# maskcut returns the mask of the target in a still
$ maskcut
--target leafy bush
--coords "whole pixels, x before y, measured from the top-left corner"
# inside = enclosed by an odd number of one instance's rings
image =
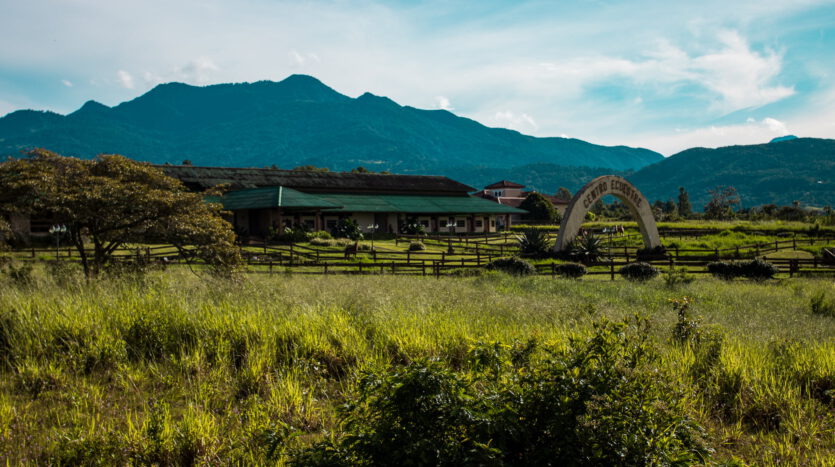
[[[725,280],[730,280],[741,276],[741,268],[738,262],[719,261],[708,263],[707,268],[709,273],[718,278]]]
[[[333,236],[328,232],[323,230],[319,230],[321,231],[312,232],[309,236],[311,240],[314,239],[323,239],[328,240],[333,238]]]
[[[296,243],[300,243],[309,241],[311,237],[311,232],[303,225],[297,225],[292,227],[285,227],[281,233],[273,234],[273,238],[274,238],[281,242]]]
[[[581,277],[587,273],[586,267],[584,265],[576,263],[564,263],[555,266],[555,270],[557,274],[563,277],[573,278],[575,279]]]
[[[659,274],[659,271],[649,263],[641,262],[627,264],[627,265],[620,268],[620,274],[627,279],[633,281],[644,281],[649,280],[655,277]]]
[[[359,240],[364,237],[356,220],[349,218],[344,218],[339,221],[336,226],[332,229],[331,234],[337,238],[347,238],[353,240]]]
[[[772,264],[757,257],[756,259],[742,263],[742,273],[744,277],[754,280],[764,280],[772,278],[779,272],[778,268]]]
[[[399,231],[404,234],[411,235],[425,235],[426,233],[425,228],[416,218],[412,217],[405,220],[400,223],[399,227]]]
[[[709,263],[707,267],[708,271],[714,276],[724,280],[731,280],[738,277],[745,277],[754,280],[763,280],[771,278],[780,271],[775,265],[758,258],[750,261],[722,261]]]
[[[487,270],[495,270],[504,272],[509,274],[521,276],[536,274],[536,269],[532,264],[518,257],[509,257],[507,258],[499,258],[490,262],[485,266]]]
[[[426,250],[426,245],[419,241],[411,241],[409,245],[408,250],[411,251],[422,251]]]
[[[541,230],[529,229],[531,230],[525,230],[522,235],[517,237],[521,254],[524,255],[539,258],[548,256],[550,252],[551,244],[548,233]]]
[[[509,346],[497,342],[475,345],[469,353],[472,376],[464,378],[435,362],[420,362],[404,367],[394,367],[381,374],[367,374],[359,383],[359,395],[343,407],[344,435],[309,448],[291,452],[292,465],[577,465],[579,459],[585,465],[688,465],[705,463],[708,456],[701,427],[686,416],[682,398],[666,377],[655,369],[656,351],[650,346],[646,320],[636,319],[634,323],[597,323],[590,338],[572,339],[567,349],[542,346],[535,341]]]

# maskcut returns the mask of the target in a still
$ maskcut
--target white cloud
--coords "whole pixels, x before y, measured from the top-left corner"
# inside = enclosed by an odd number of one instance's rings
[[[117,73],[117,80],[119,84],[123,87],[127,89],[134,89],[134,81],[132,75],[128,72],[124,70],[119,70]]]
[[[190,60],[184,65],[176,67],[160,74],[148,71],[143,72],[142,79],[147,87],[152,87],[158,84],[173,81],[183,82],[188,84],[199,85],[211,84],[213,75],[222,69],[212,60],[205,57],[201,57],[196,59]]]
[[[73,83],[70,81],[66,79],[64,79],[60,82],[66,87],[73,87]]]
[[[647,147],[667,155],[671,155],[692,147],[706,147],[713,148],[733,145],[766,143],[775,137],[784,136],[790,133],[785,123],[774,118],[768,117],[758,121],[749,117],[744,123],[731,125],[712,125],[707,127],[688,130],[686,129],[669,134],[657,135],[641,135],[631,138],[631,142],[626,140],[625,144]]]
[[[719,47],[707,53],[691,55],[666,40],[659,40],[654,48],[645,52],[643,59],[631,60],[618,57],[602,56],[582,57],[560,62],[546,62],[540,64],[549,80],[559,83],[561,87],[571,89],[575,95],[585,86],[619,77],[626,77],[639,86],[653,86],[656,93],[663,94],[673,94],[677,89],[676,85],[693,84],[709,91],[712,100],[711,108],[724,114],[747,108],[758,107],[777,101],[794,94],[794,87],[770,84],[779,74],[782,68],[782,57],[775,52],[759,53],[752,50],[746,40],[737,31],[721,30],[716,33]],[[634,103],[642,103],[639,97]]]
[[[494,126],[506,128],[518,131],[522,133],[531,133],[536,132],[539,128],[539,126],[533,117],[525,113],[517,113],[510,111],[497,111],[493,116],[491,123]]]
[[[451,102],[450,101],[447,97],[443,96],[436,96],[435,98],[436,104],[435,104],[437,108],[445,110],[450,111],[454,110],[454,107],[451,106]]]
[[[771,131],[779,136],[783,136],[788,134],[789,132],[786,127],[785,123],[770,117],[766,117],[768,118],[763,119],[762,124],[764,125]]]
[[[317,54],[313,53],[301,53],[293,48],[288,54],[291,59],[291,66],[296,67],[303,67],[310,64],[317,63],[321,63],[321,60]]]

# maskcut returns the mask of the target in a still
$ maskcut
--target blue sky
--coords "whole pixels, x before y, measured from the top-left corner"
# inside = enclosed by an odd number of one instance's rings
[[[69,113],[91,98],[111,106],[136,97],[161,82],[180,81],[198,85],[283,78],[296,72],[313,75],[338,91],[354,97],[368,91],[417,108],[445,108],[489,126],[510,128],[536,136],[571,136],[599,144],[647,147],[668,155],[689,147],[760,143],[785,134],[835,138],[835,0],[670,2],[666,1],[432,1],[428,2],[221,0],[136,1],[100,0],[0,0],[0,115],[25,107]]]

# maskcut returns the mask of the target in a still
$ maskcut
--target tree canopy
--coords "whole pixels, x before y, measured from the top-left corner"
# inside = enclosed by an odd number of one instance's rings
[[[70,240],[78,251],[86,277],[96,276],[112,259],[113,252],[125,243],[155,241],[174,244],[183,254],[200,258],[217,271],[230,271],[241,262],[231,225],[220,216],[221,205],[205,203],[201,195],[190,192],[177,180],[164,175],[162,171],[146,163],[140,163],[118,155],[101,155],[92,160],[64,157],[46,150],[39,149],[29,153],[27,158],[9,160],[0,164],[0,212],[50,216],[56,222],[67,226]]]
[[[704,207],[705,217],[709,219],[732,219],[735,215],[733,207],[740,204],[740,198],[735,188],[731,186],[718,186],[714,189],[709,191],[711,196],[710,200]]]
[[[532,192],[520,204],[519,208],[529,212],[523,218],[530,220],[552,222],[556,222],[560,220],[560,216],[558,212],[551,201],[541,194],[536,192]]]

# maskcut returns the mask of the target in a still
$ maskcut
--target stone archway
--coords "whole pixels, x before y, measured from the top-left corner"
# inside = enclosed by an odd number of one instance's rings
[[[649,202],[632,184],[622,177],[611,175],[606,175],[594,179],[577,192],[569,203],[562,220],[557,241],[554,250],[558,252],[566,250],[577,235],[585,218],[586,214],[595,203],[607,195],[613,195],[622,201],[629,209],[636,220],[643,238],[645,248],[649,249],[661,246],[655,219]]]

